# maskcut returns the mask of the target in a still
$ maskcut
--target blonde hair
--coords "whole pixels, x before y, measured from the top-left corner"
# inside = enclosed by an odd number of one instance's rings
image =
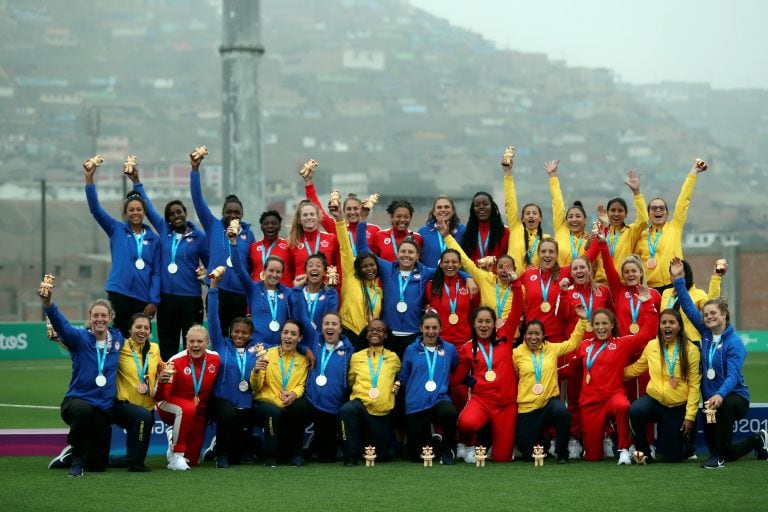
[[[297,247],[300,242],[299,238],[304,236],[304,232],[301,223],[301,210],[306,206],[310,206],[315,209],[318,219],[319,224],[321,214],[319,208],[315,204],[308,200],[304,199],[299,202],[291,220],[288,242],[289,242],[290,247]]]
[[[195,324],[189,328],[185,337],[185,341],[188,341],[189,335],[192,332],[202,332],[207,343],[209,340],[209,336],[208,331],[204,326],[199,324]]]
[[[98,299],[90,303],[88,307],[88,317],[85,322],[86,329],[91,329],[90,317],[93,309],[98,306],[104,306],[108,311],[109,318],[111,323],[115,316],[115,312],[112,305],[110,301],[106,299]]]
[[[622,274],[624,269],[625,265],[631,263],[636,265],[640,269],[641,277],[641,283],[646,286],[646,277],[643,263],[639,256],[632,254],[625,258],[622,262],[620,266],[620,270]],[[621,277],[623,281],[623,274]]]

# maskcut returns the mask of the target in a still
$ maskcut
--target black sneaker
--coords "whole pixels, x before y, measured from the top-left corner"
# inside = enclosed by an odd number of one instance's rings
[[[290,465],[293,467],[302,467],[306,464],[305,463],[303,455],[299,454],[296,454],[291,460]]]
[[[80,458],[74,458],[73,456],[68,476],[73,477],[82,477],[84,473],[83,466],[83,460]]]
[[[241,454],[241,458],[240,460],[241,464],[251,464],[256,462],[256,458],[254,454],[251,453]]]
[[[764,429],[759,431],[756,435],[756,455],[758,460],[768,460],[768,431]]]
[[[713,456],[700,466],[703,468],[708,469],[719,469],[725,467],[725,460],[721,457]]]
[[[130,464],[128,467],[128,472],[136,472],[140,473],[145,472],[149,472],[152,470],[144,464],[143,463],[141,464]]]
[[[450,449],[445,449],[442,453],[440,461],[440,465],[455,465],[455,454],[454,450]]]
[[[216,459],[216,468],[221,469],[225,469],[230,467],[229,460],[227,455],[218,455]]]
[[[72,448],[69,444],[62,449],[59,455],[52,459],[48,466],[48,469],[65,469],[70,467],[72,460]]]
[[[271,457],[268,457],[264,459],[264,466],[267,467],[275,468],[277,465],[275,458]]]
[[[567,457],[557,458],[557,464],[569,464],[569,461]]]
[[[216,457],[215,449],[216,447],[216,437],[214,436],[211,441],[209,446],[208,446],[203,453],[203,461],[209,462],[213,461]]]
[[[354,467],[358,465],[357,459],[354,457],[346,457],[344,461],[344,467]]]

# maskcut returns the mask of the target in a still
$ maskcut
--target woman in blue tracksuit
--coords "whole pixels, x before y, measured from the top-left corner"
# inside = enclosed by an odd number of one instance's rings
[[[160,299],[160,270],[161,244],[158,236],[144,222],[146,208],[144,201],[137,192],[131,191],[128,195],[123,207],[123,215],[126,220],[122,222],[110,216],[100,205],[94,181],[95,167],[89,170],[84,165],[85,191],[90,212],[109,237],[112,266],[104,287],[115,312],[113,324],[127,338],[130,334],[130,320],[134,313],[142,312],[151,318],[155,316]]]
[[[466,226],[460,223],[453,200],[448,195],[439,195],[434,200],[426,222],[418,231],[422,238],[422,247],[420,261],[429,266],[437,267],[443,252],[445,251],[446,247],[443,237],[437,228],[436,224],[438,220],[446,220],[450,232],[460,245],[462,243]]]
[[[687,290],[683,262],[675,256],[670,265],[670,271],[681,308],[702,336],[702,374],[701,391],[705,407],[716,409],[716,423],[704,423],[704,433],[711,458],[701,465],[707,469],[718,469],[724,467],[726,462],[736,460],[755,449],[758,459],[768,459],[768,433],[764,430],[733,443],[733,423],[745,416],[749,408],[750,394],[742,373],[742,368],[746,354],[746,347],[730,322],[727,302],[722,298],[706,301],[700,312],[693,302]]]
[[[339,440],[339,411],[342,405],[348,401],[350,392],[347,378],[350,360],[354,351],[352,344],[345,336],[341,335],[341,320],[337,312],[328,312],[323,315],[319,326],[318,333],[311,342],[310,347],[316,358],[316,362],[308,377],[304,395],[310,405],[310,417],[314,424],[314,439],[313,446],[320,462],[335,462]]]
[[[233,268],[234,256],[233,252],[237,252],[242,263],[248,266],[250,245],[256,240],[250,228],[250,224],[241,221],[236,245],[231,247],[226,236],[226,229],[234,219],[242,220],[243,214],[242,202],[234,195],[229,195],[225,198],[221,218],[215,218],[203,197],[199,167],[203,157],[197,159],[190,155],[191,161],[190,188],[195,211],[208,239],[209,252],[208,273],[219,266],[225,266],[229,269]],[[244,289],[232,271],[223,276],[219,286],[219,315],[223,337],[227,335],[233,318],[247,315],[247,300]]]
[[[221,362],[209,407],[212,418],[216,421],[216,468],[228,468],[230,464],[239,464],[244,456],[249,457],[248,443],[256,418],[253,407],[253,399],[249,381],[250,374],[257,362],[257,342],[252,338],[253,326],[252,320],[244,316],[233,319],[230,330],[230,337],[221,337],[218,313],[219,305],[219,277],[212,277],[208,294],[208,317],[210,338],[213,350],[219,353]]]
[[[110,303],[103,299],[95,301],[89,308],[87,321],[90,329],[74,328],[52,301],[52,296],[40,296],[45,313],[58,336],[59,341],[68,349],[72,362],[72,375],[69,386],[61,405],[61,418],[71,427],[66,440],[72,448],[72,460],[68,476],[79,477],[85,472],[101,472],[106,469],[109,456],[111,436],[112,411],[117,390],[116,379],[120,352],[124,339],[120,330],[108,327],[115,315]]]
[[[203,323],[203,305],[201,289],[202,283],[197,279],[196,269],[201,264],[207,268],[209,250],[206,236],[199,228],[187,220],[187,209],[180,200],[172,200],[166,204],[163,217],[154,208],[142,184],[139,180],[138,169],[134,169],[128,176],[133,183],[133,187],[144,200],[148,219],[159,235],[161,243],[160,290],[161,301],[158,307],[158,336],[162,359],[166,361],[180,351],[180,340],[185,338],[187,330],[193,325]]]
[[[453,465],[455,456],[454,441],[458,412],[452,403],[448,391],[450,374],[458,364],[458,354],[453,345],[445,342],[439,336],[441,325],[440,317],[434,312],[428,312],[422,317],[421,328],[422,335],[406,348],[401,368],[395,383],[396,388],[405,387],[405,399],[407,442],[407,452],[412,461],[419,462],[422,448],[429,444],[436,454],[440,455],[441,464]],[[431,439],[431,427],[433,423],[441,428],[442,437],[441,446],[435,446],[436,439]]]
[[[293,282],[294,304],[302,310],[301,316],[305,315],[310,324],[304,328],[304,340],[312,340],[321,333],[321,320],[327,312],[337,312],[339,308],[339,298],[337,290],[324,284],[324,280],[327,273],[328,263],[324,254],[320,252],[309,256],[304,262],[304,273],[297,275]]]

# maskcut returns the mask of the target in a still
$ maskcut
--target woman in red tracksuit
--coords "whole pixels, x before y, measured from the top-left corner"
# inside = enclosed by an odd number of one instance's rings
[[[492,308],[482,306],[474,310],[471,316],[473,339],[462,346],[459,352],[459,364],[451,379],[451,385],[464,382],[471,374],[471,379],[474,383],[471,396],[458,419],[458,429],[462,434],[471,436],[487,424],[491,425],[492,449],[492,460],[496,462],[512,462],[516,429],[517,409],[517,381],[512,358],[513,342],[511,338],[497,338],[495,325],[496,317]]]
[[[160,373],[155,397],[159,416],[170,427],[167,431],[169,439],[168,460],[168,468],[174,470],[188,470],[192,466],[197,466],[200,452],[205,434],[207,405],[220,367],[220,358],[218,353],[206,350],[209,340],[207,329],[199,325],[194,325],[188,331],[186,337],[187,349],[171,358]]]
[[[643,349],[649,340],[655,336],[658,323],[658,313],[647,287],[641,285],[638,296],[645,319],[638,333],[627,336],[619,336],[615,315],[609,309],[600,309],[593,312],[592,321],[594,337],[583,342],[577,350],[582,366],[583,381],[579,403],[581,415],[584,449],[584,459],[590,461],[600,461],[603,457],[603,443],[606,421],[611,416],[615,421],[618,434],[619,464],[631,464],[631,458],[628,450],[630,443],[628,417],[629,405],[622,383],[623,367],[628,364],[632,354]]]
[[[403,240],[407,237],[412,237],[420,250],[422,246],[422,238],[420,234],[409,230],[410,223],[415,210],[408,200],[393,200],[388,206],[386,210],[390,217],[391,223],[391,228],[383,229],[373,235],[373,241],[370,247],[373,253],[384,260],[392,262],[396,261],[399,247]]]
[[[319,231],[319,220],[320,210],[311,202],[307,200],[301,200],[292,219],[288,238],[290,259],[286,266],[286,271],[290,275],[291,283],[296,276],[303,273],[305,262],[308,257],[319,252],[324,254],[329,265],[334,265],[338,270],[340,266],[340,255],[338,242],[335,232],[327,233]]]

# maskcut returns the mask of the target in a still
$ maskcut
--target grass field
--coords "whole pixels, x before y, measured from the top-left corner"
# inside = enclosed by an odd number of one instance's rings
[[[382,463],[374,468],[311,464],[304,468],[243,466],[218,471],[210,465],[181,473],[166,470],[164,457],[151,456],[146,463],[155,471],[138,475],[118,469],[73,480],[60,470],[46,470],[48,457],[0,457],[0,511],[48,510],[85,512],[108,509],[138,511],[179,506],[191,511],[212,509],[321,510],[478,510],[640,510],[717,510],[766,511],[768,462],[758,461],[751,455],[718,471],[702,470],[696,461],[676,465],[616,466],[614,460],[597,463],[575,462],[563,467],[546,460],[543,469],[527,463],[491,464],[481,469],[459,462],[456,466],[427,468],[405,462]],[[69,361],[64,359],[0,362],[0,404],[44,405],[57,407],[50,410],[22,409],[0,406],[0,428],[64,427],[59,417],[58,407],[70,377]],[[750,354],[744,371],[755,402],[768,402],[768,354]]]

